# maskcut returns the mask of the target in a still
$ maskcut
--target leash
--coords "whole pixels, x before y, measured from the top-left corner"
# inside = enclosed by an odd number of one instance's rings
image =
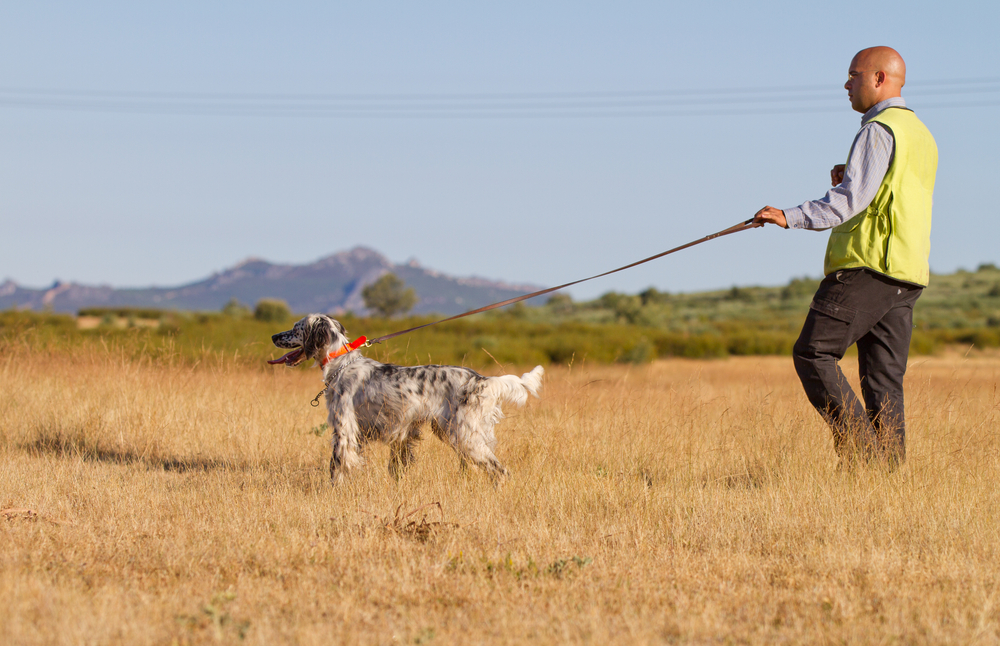
[[[560,290],[578,284],[620,272],[717,238],[757,227],[753,225],[753,217],[745,221],[724,230],[635,262],[600,274],[520,296],[446,318],[382,336],[372,340],[361,337],[355,341],[358,345],[344,352],[353,350],[362,345],[366,347],[427,327],[495,309]]]
[[[753,217],[745,221],[721,231],[624,266],[593,276],[523,295],[429,323],[424,324],[369,340],[363,336],[331,353],[320,363],[324,367],[333,359],[363,347],[369,347],[389,339],[431,326],[495,309],[566,288],[578,284],[623,271],[711,240],[751,228],[756,228],[753,224]],[[330,384],[346,366],[341,366],[325,384],[324,390],[320,391],[310,403],[314,407],[319,406],[319,399],[326,391]],[[280,359],[268,363],[281,363]]]

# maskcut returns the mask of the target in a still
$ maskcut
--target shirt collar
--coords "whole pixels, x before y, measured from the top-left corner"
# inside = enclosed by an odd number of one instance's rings
[[[862,117],[862,125],[884,110],[890,107],[906,108],[905,100],[901,97],[891,97],[876,104],[867,111]]]

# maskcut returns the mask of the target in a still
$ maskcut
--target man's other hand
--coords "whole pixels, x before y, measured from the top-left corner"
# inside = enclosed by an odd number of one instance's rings
[[[842,183],[843,181],[845,170],[845,164],[836,164],[831,170],[831,178],[832,186],[836,186]]]

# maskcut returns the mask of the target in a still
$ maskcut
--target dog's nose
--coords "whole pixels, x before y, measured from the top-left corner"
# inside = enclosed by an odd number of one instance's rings
[[[280,335],[280,333],[272,335],[272,342],[273,344],[277,344],[278,339]]]

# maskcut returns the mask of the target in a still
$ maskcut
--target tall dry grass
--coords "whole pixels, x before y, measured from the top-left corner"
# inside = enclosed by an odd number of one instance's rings
[[[420,445],[417,463],[399,483],[388,477],[385,447],[371,447],[366,469],[335,490],[327,481],[328,440],[322,411],[307,404],[321,385],[316,371],[259,368],[212,357],[195,366],[166,358],[145,361],[97,347],[48,355],[8,345],[0,362],[0,642],[17,644],[340,643],[975,643],[1000,643],[1000,521],[997,358],[923,358],[912,364],[908,379],[909,461],[898,473],[837,473],[828,432],[806,403],[787,357],[664,362],[641,368],[576,366],[549,370],[541,399],[511,413],[499,428],[498,454],[513,476],[499,489],[478,472],[461,473],[456,456],[433,438]]]

